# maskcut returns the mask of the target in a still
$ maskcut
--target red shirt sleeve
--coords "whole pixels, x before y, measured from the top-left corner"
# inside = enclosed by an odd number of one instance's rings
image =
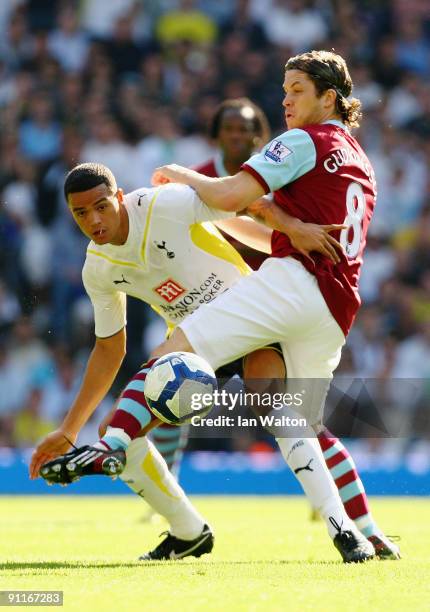
[[[270,189],[263,177],[253,168],[247,164],[243,164],[240,169],[246,172],[247,172],[253,176],[262,187],[265,191],[266,194],[270,193]]]

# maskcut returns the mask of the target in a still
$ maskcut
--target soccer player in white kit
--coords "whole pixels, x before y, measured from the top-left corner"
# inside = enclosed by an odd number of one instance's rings
[[[65,452],[110,386],[124,355],[126,315],[125,303],[127,293],[154,305],[170,325],[177,324],[203,303],[211,301],[249,271],[239,254],[218,234],[212,224],[202,226],[201,222],[221,217],[228,218],[234,215],[213,210],[201,202],[194,190],[186,186],[174,185],[153,189],[141,189],[125,196],[117,189],[114,177],[105,167],[94,164],[83,164],[75,173],[79,177],[80,168],[88,181],[80,192],[69,185],[72,196],[68,202],[79,227],[91,238],[82,278],[94,307],[97,341],[89,362],[81,389],[63,426],[41,443],[34,455],[31,468],[33,477],[38,474],[38,466],[52,456]],[[148,503],[169,520],[176,554],[195,554],[209,551],[213,537],[204,521],[188,501],[182,490],[169,473],[165,463],[146,438],[138,438],[129,445],[127,470],[122,477],[136,493],[143,495]],[[315,226],[316,239],[325,253],[330,244],[324,231]],[[137,429],[146,429],[143,420],[135,418]],[[121,435],[119,428],[112,428],[115,435]],[[129,424],[133,417],[129,409],[127,416]]]

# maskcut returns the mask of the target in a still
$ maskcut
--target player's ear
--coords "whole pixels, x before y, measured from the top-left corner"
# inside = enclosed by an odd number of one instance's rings
[[[328,89],[324,92],[325,104],[326,108],[330,108],[332,106],[336,107],[336,102],[337,94],[335,90],[333,89]]]
[[[118,189],[115,195],[120,203],[122,204],[124,200],[124,193],[122,188],[118,188]]]

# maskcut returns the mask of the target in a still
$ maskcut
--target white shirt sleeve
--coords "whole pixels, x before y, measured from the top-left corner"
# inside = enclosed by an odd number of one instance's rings
[[[189,186],[176,183],[172,183],[159,188],[155,205],[159,216],[174,217],[189,225],[209,221],[213,221],[235,217],[237,213],[223,211],[209,207],[202,201],[195,190]]]
[[[84,266],[82,273],[83,284],[93,306],[95,325],[95,335],[100,338],[106,338],[114,335],[126,326],[126,294],[123,292],[110,290],[102,287],[95,277],[87,260]]]

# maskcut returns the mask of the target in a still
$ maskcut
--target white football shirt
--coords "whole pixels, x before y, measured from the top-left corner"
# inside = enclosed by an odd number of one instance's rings
[[[143,188],[125,195],[125,204],[129,217],[129,236],[123,245],[96,245],[92,240],[88,245],[86,259],[82,274],[84,286],[93,304],[96,336],[103,338],[113,335],[126,325],[126,296],[131,295],[151,305],[165,320],[169,326],[175,326],[202,304],[208,303],[226,290],[242,276],[251,271],[239,254],[221,235],[209,221],[232,217],[236,213],[228,213],[210,208],[202,202],[196,192],[186,185],[170,184],[158,188]]]

